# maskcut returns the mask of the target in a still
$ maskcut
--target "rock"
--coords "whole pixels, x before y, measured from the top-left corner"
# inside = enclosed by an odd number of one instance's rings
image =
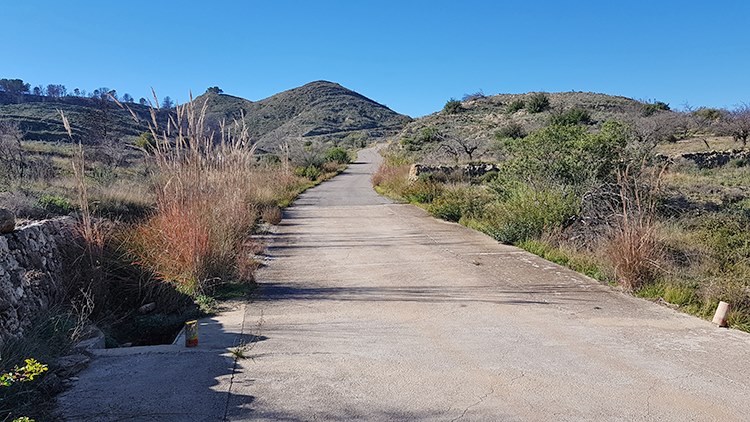
[[[84,351],[98,349],[105,349],[106,347],[105,335],[97,326],[92,324],[88,327],[87,332],[83,340],[79,341],[74,347],[75,350],[80,351]]]
[[[14,214],[8,210],[4,208],[0,208],[0,234],[12,233],[15,229],[16,224],[16,220]]]
[[[41,389],[47,393],[51,395],[58,394],[64,390],[63,380],[54,373],[50,373],[45,375],[40,385]]]
[[[141,314],[146,314],[151,312],[155,310],[156,308],[156,303],[152,302],[142,306],[138,309],[138,313]]]
[[[89,357],[83,354],[74,354],[55,359],[52,364],[55,368],[55,373],[62,378],[68,378],[76,374],[87,367],[90,361]]]

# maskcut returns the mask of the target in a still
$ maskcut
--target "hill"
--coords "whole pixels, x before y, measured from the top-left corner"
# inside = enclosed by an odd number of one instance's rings
[[[207,104],[206,120],[216,128],[223,119],[229,122],[243,117],[252,139],[260,142],[260,149],[271,150],[284,140],[302,138],[327,139],[336,138],[340,139],[352,134],[370,137],[380,137],[397,133],[411,120],[408,116],[401,115],[362,95],[331,82],[317,81],[272,96],[256,102],[225,94],[207,93],[196,98],[195,102]],[[127,104],[138,115],[140,122],[135,122],[129,112],[118,107],[114,102],[98,99],[68,96],[59,98],[24,94],[19,96],[0,92],[0,121],[16,121],[25,133],[25,140],[68,141],[58,110],[62,110],[70,121],[76,136],[80,136],[85,142],[110,137],[118,139],[136,136],[149,129],[147,123],[151,119],[148,107],[138,104]],[[167,111],[162,109],[157,117],[165,122]]]
[[[325,81],[316,81],[272,96],[255,102],[225,94],[205,93],[194,100],[198,102],[207,101],[207,120],[215,125],[222,120],[230,121],[244,119],[252,139],[258,139],[260,149],[270,151],[284,140],[300,138],[319,139],[342,139],[351,134],[372,137],[381,137],[397,133],[412,119],[407,116],[399,114],[385,106],[338,84]]]
[[[149,107],[138,104],[127,104],[137,114],[140,122],[135,122],[130,113],[109,100],[83,97],[68,96],[59,98],[24,94],[19,96],[0,92],[0,122],[7,121],[17,123],[25,134],[24,139],[32,141],[68,141],[69,139],[62,122],[59,111],[63,111],[70,122],[75,137],[79,137],[85,143],[95,143],[107,138],[118,139],[137,136],[148,129],[147,122],[151,120]],[[165,121],[166,111],[162,110],[157,114],[159,121]]]
[[[650,114],[649,119],[657,119],[661,115],[674,113],[659,110],[657,106],[621,96],[614,96],[605,94],[578,92],[552,93],[501,94],[492,96],[477,95],[456,103],[453,110],[443,110],[415,120],[408,124],[398,135],[401,144],[423,156],[428,161],[439,161],[445,159],[436,150],[440,144],[439,140],[446,137],[461,140],[479,145],[479,152],[489,150],[497,132],[513,126],[527,134],[547,125],[555,116],[560,116],[572,110],[583,111],[588,119],[588,124],[594,128],[609,120],[616,120],[629,122],[645,118],[645,114]],[[534,96],[546,96],[549,103],[541,112],[529,112],[525,106]]]

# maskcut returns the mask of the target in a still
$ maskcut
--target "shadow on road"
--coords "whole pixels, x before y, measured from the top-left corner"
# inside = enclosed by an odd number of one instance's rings
[[[588,291],[575,286],[537,285],[530,289],[519,290],[494,288],[490,289],[486,285],[453,287],[436,286],[383,287],[375,286],[371,287],[351,286],[337,287],[305,286],[274,283],[262,283],[255,301],[261,302],[266,301],[301,300],[318,301],[322,300],[339,301],[407,302],[442,303],[486,303],[502,305],[550,305],[565,302],[594,302],[580,296]],[[554,294],[554,300],[536,298],[539,295],[550,296]]]

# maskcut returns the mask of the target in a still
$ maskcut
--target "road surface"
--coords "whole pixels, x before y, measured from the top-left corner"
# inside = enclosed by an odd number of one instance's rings
[[[287,211],[269,247],[269,265],[258,273],[259,288],[252,302],[204,323],[201,349],[185,350],[178,346],[103,353],[60,400],[62,412],[69,420],[343,420],[536,421],[710,421],[750,420],[750,334],[717,328],[707,322],[625,294],[515,248],[499,244],[488,237],[455,224],[438,221],[414,206],[392,203],[372,191],[369,178],[380,160],[376,152],[370,148],[343,174],[307,192]],[[254,340],[237,360],[226,348]]]

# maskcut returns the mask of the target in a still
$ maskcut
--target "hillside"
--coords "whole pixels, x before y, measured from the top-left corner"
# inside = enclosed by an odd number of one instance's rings
[[[222,120],[230,122],[243,116],[252,139],[260,142],[260,149],[271,150],[283,140],[303,137],[320,139],[343,138],[352,133],[357,133],[361,136],[378,137],[395,134],[411,121],[410,117],[399,114],[380,104],[362,95],[331,82],[317,81],[272,96],[256,102],[225,94],[205,93],[194,100],[201,104],[206,100],[207,108],[206,120],[216,128]],[[139,116],[140,122],[136,123],[128,112],[111,101],[69,96],[60,98],[30,95],[13,96],[0,92],[0,121],[13,121],[19,124],[27,140],[67,141],[68,137],[62,124],[58,110],[62,110],[70,121],[76,135],[85,141],[93,142],[104,137],[120,138],[136,136],[149,129],[146,122],[150,121],[149,107],[131,103],[127,105]],[[165,111],[160,109],[159,119],[165,118]]]
[[[129,112],[119,107],[112,101],[91,98],[68,96],[59,98],[31,95],[13,96],[0,92],[0,122],[7,121],[18,123],[25,135],[25,140],[38,141],[69,141],[58,110],[63,111],[70,122],[75,136],[80,137],[84,143],[94,143],[106,138],[120,139],[124,137],[137,136],[148,129],[147,122],[151,119],[148,107],[137,104],[127,104],[139,117],[141,123],[136,123]],[[165,112],[158,114],[160,120],[164,118]]]
[[[443,110],[413,121],[399,133],[398,139],[412,150],[417,151],[428,159],[441,160],[435,149],[439,143],[430,141],[427,132],[437,133],[479,144],[480,150],[489,148],[496,132],[511,125],[517,125],[526,133],[530,133],[548,124],[554,115],[573,109],[585,110],[591,118],[590,126],[595,127],[609,120],[630,121],[644,117],[644,103],[629,98],[596,93],[570,92],[562,93],[548,93],[549,105],[543,112],[531,113],[523,108],[514,111],[513,106],[527,101],[536,93],[518,94],[503,94],[491,96],[482,96],[460,102],[461,106],[456,112],[450,113]]]
[[[255,102],[224,94],[206,93],[195,99],[199,102],[207,100],[207,119],[215,125],[222,120],[230,121],[242,119],[242,113],[252,139],[258,139],[260,149],[270,151],[283,140],[303,137],[321,139],[342,138],[355,133],[365,134],[370,137],[378,137],[395,134],[412,120],[407,116],[396,113],[385,106],[335,83],[324,81],[317,81],[272,96]]]

